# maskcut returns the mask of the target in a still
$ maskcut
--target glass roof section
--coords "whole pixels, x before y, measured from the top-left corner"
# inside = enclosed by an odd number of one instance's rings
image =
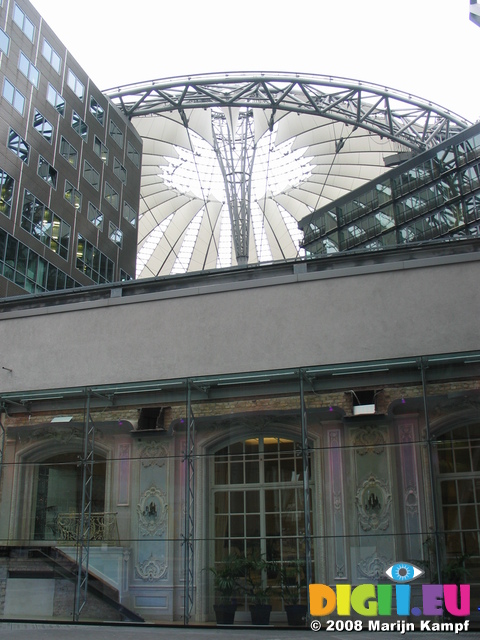
[[[111,90],[106,93],[129,117],[143,139],[143,152],[137,268],[137,278],[296,258],[303,255],[300,247],[303,236],[296,223],[316,210],[383,174],[388,168],[384,160],[402,152],[417,153],[467,127],[470,123],[437,105],[384,87],[338,78],[284,74],[240,74],[236,73],[161,80]],[[365,232],[353,224],[350,232],[355,236]],[[390,224],[387,217],[377,221],[382,227]]]

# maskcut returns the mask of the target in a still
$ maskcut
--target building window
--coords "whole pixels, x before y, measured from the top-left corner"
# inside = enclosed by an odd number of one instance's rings
[[[94,150],[95,152],[101,159],[105,164],[108,164],[109,153],[108,149],[101,141],[97,136],[94,136]]]
[[[78,152],[62,135],[60,143],[60,154],[76,169],[78,165]]]
[[[3,96],[23,117],[23,113],[25,104],[25,98],[7,78],[4,79]]]
[[[34,25],[25,13],[21,10],[19,6],[15,3],[13,15],[13,20],[15,24],[19,27],[32,43],[34,41],[35,31],[35,27]]]
[[[7,147],[17,155],[23,162],[27,163],[29,158],[29,153],[30,147],[22,137],[12,129],[10,129],[9,132]]]
[[[121,248],[122,248],[123,244],[123,232],[111,222],[109,222],[109,233],[108,231],[109,239],[114,243]]]
[[[44,57],[58,74],[60,74],[62,62],[61,58],[55,50],[49,43],[45,38],[43,42],[42,53]]]
[[[126,184],[127,180],[127,172],[124,166],[119,162],[117,158],[114,158],[114,163],[113,167],[114,173],[121,181],[124,185]]]
[[[443,521],[445,536],[445,548],[447,560],[464,558],[464,568],[473,571],[480,558],[480,538],[479,534],[480,520],[480,473],[479,468],[480,446],[480,425],[472,422],[453,429],[435,438],[438,458],[438,468]]]
[[[39,159],[37,172],[40,177],[52,187],[56,189],[57,183],[57,172],[54,168],[45,158],[40,155]]]
[[[120,269],[120,281],[128,281],[133,280],[133,277],[127,273],[127,272],[122,269]]]
[[[76,281],[28,247],[4,231],[0,229],[0,272],[6,278],[31,293],[58,290],[69,289],[80,285]]]
[[[81,524],[83,475],[81,467],[78,463],[78,452],[74,450],[51,453],[48,459],[43,458],[34,475],[34,490],[29,511],[34,522],[33,535],[35,540],[60,540],[64,542],[76,538]],[[103,514],[105,502],[106,470],[105,458],[95,452],[95,464],[92,473],[92,488],[91,499],[95,514],[92,518],[92,532],[95,528],[95,540],[103,540],[107,529],[106,524],[107,514]]]
[[[79,234],[77,242],[77,251],[76,268],[78,269],[98,284],[109,282],[113,282],[114,278],[114,263],[96,247]]]
[[[128,142],[127,145],[127,156],[138,169],[140,166],[140,154],[130,142]]]
[[[88,126],[80,117],[76,112],[73,112],[72,117],[72,127],[83,140],[87,141],[88,137]]]
[[[110,126],[109,131],[110,135],[120,148],[123,148],[123,134],[119,127],[111,120],[110,121]]]
[[[39,72],[37,68],[33,64],[23,52],[20,52],[18,66],[19,69],[23,74],[29,80],[32,85],[38,88],[39,76]]]
[[[42,242],[45,245],[63,258],[67,260],[71,234],[71,226],[47,207],[30,192],[25,189],[22,213],[21,224],[22,228]]]
[[[241,441],[232,443],[216,452],[212,462],[213,479],[211,524],[213,533],[212,553],[215,563],[221,563],[225,557],[235,553],[246,557],[257,554],[271,562],[275,561],[277,567],[287,566],[294,559],[305,557],[305,506],[303,480],[304,472],[301,445],[285,437],[254,436]],[[272,585],[271,578],[266,570],[260,578],[263,589]],[[273,604],[281,607],[280,595],[272,595]]]
[[[81,209],[82,195],[70,182],[66,180],[65,183],[64,197],[77,211]]]
[[[0,30],[0,50],[8,56],[10,40],[9,36],[1,29]]]
[[[49,83],[47,91],[47,98],[48,102],[53,105],[60,115],[64,116],[65,112],[65,101],[62,95],[56,91],[56,89]]]
[[[124,202],[123,209],[123,216],[132,226],[136,227],[137,219],[137,214],[135,210],[126,202]]]
[[[90,98],[90,111],[97,120],[102,126],[104,125],[105,111],[92,95]]]
[[[38,132],[51,144],[53,136],[53,126],[39,111],[35,110],[33,121],[33,125],[34,129]]]
[[[85,160],[84,163],[84,170],[83,174],[85,179],[98,191],[100,183],[100,175],[89,162]]]
[[[104,197],[117,211],[119,207],[119,195],[111,186],[107,181],[104,189]]]
[[[76,76],[71,69],[68,69],[67,79],[67,83],[70,88],[81,101],[83,101],[85,92],[85,87],[81,81]]]
[[[87,216],[89,221],[102,231],[103,229],[104,216],[102,212],[89,201]]]
[[[0,213],[10,218],[14,186],[15,183],[13,178],[11,176],[1,169],[0,170]]]

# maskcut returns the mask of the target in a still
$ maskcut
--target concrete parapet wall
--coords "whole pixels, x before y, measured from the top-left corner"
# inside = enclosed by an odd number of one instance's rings
[[[58,306],[46,306],[2,313],[0,321],[0,338],[2,345],[0,387],[4,392],[164,379],[392,358],[480,349],[480,335],[478,331],[480,262],[477,253],[318,272],[210,287],[201,287]]]

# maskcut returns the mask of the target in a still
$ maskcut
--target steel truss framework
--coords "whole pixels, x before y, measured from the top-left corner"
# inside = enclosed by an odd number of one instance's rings
[[[113,89],[105,92],[135,125],[144,140],[137,277],[151,276],[297,257],[300,251],[298,220],[386,171],[384,159],[400,151],[417,153],[435,145],[469,126],[468,121],[435,104],[393,89],[346,79],[315,75],[234,73],[221,75],[213,74],[160,80]]]
[[[187,110],[214,107],[247,107],[271,110],[270,121],[273,128],[276,111],[289,111],[303,114],[321,116],[365,129],[398,142],[414,150],[421,150],[434,145],[467,127],[470,123],[465,119],[433,103],[403,92],[373,84],[329,76],[288,74],[260,74],[233,73],[222,75],[212,74],[160,80],[108,90],[106,94],[119,106],[130,119],[135,117],[177,111],[188,128]]]
[[[185,456],[184,461],[186,462],[185,493],[185,530],[183,543],[184,547],[184,578],[185,582],[184,601],[184,624],[188,625],[194,606],[195,562],[194,550],[195,530],[195,518],[194,514],[195,504],[195,419],[192,408],[191,399],[191,385],[187,383],[187,427]]]
[[[2,471],[3,457],[5,445],[6,435],[5,429],[1,421],[0,422],[0,485],[1,483],[2,475]]]
[[[92,522],[92,506],[95,436],[95,426],[90,415],[90,405],[91,393],[87,391],[84,415],[83,456],[80,463],[82,467],[82,500],[77,545],[77,579],[75,599],[74,621],[79,621],[80,615],[87,602],[88,586],[90,545]]]

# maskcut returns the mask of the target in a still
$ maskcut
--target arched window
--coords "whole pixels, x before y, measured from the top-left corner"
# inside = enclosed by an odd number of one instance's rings
[[[220,563],[232,552],[245,557],[260,555],[267,561],[286,564],[305,560],[305,530],[304,465],[300,444],[285,437],[256,436],[227,445],[216,452],[213,459],[213,483],[212,492],[215,563]],[[264,574],[265,586],[273,586],[276,576]],[[281,608],[280,595],[273,600],[274,608]]]
[[[468,560],[468,565],[479,567],[480,560],[480,424],[470,424],[449,430],[437,437],[438,468],[443,524],[445,532],[445,549],[447,560],[462,557]]]
[[[38,464],[38,472],[34,505],[35,514],[34,533],[34,540],[56,540],[66,536],[68,529],[76,526],[76,515],[81,511],[82,489],[82,467],[79,463],[79,453],[63,453],[51,457]],[[105,476],[106,468],[105,459],[97,457],[94,465],[92,505],[92,513],[99,513],[104,511],[105,501]],[[62,521],[68,521],[67,529],[65,523],[62,531]]]

